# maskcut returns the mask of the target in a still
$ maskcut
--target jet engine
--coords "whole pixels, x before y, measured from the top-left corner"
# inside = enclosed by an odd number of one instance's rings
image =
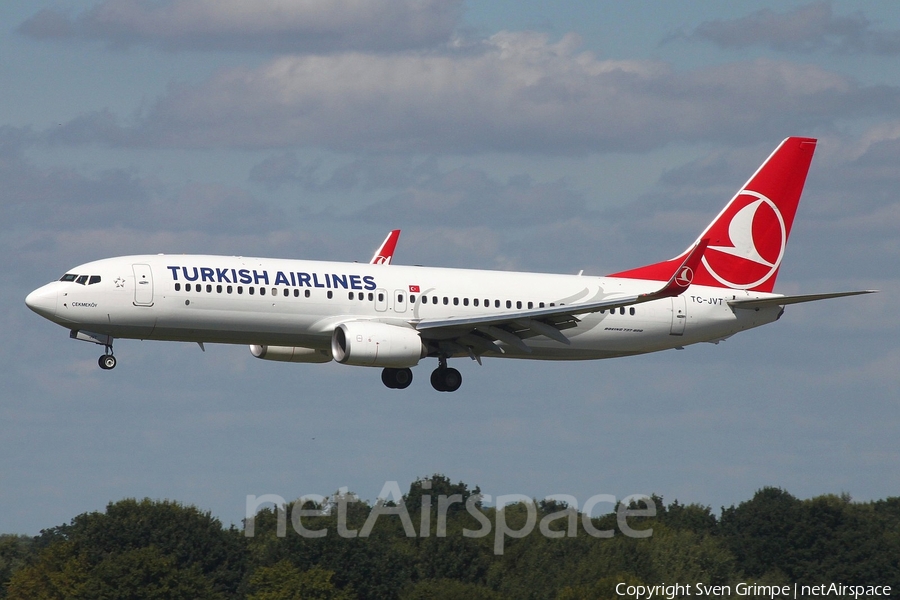
[[[416,330],[409,327],[369,321],[351,321],[339,325],[334,331],[332,337],[332,354],[335,360],[343,364],[362,366],[401,368],[414,366],[427,354],[427,350]]]
[[[329,362],[333,359],[327,350],[321,350],[303,347],[270,346],[266,345],[250,345],[250,350],[254,357],[266,360],[301,363],[324,363]]]

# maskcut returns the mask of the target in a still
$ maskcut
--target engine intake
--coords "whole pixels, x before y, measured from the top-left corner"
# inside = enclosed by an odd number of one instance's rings
[[[335,360],[343,364],[363,366],[404,368],[415,366],[428,352],[416,330],[409,327],[369,321],[351,321],[339,325],[334,331],[332,337],[332,354]]]
[[[301,347],[269,346],[267,345],[250,345],[250,350],[253,356],[261,359],[285,362],[304,363],[324,363],[329,362],[333,359],[327,350],[320,350],[311,348]]]

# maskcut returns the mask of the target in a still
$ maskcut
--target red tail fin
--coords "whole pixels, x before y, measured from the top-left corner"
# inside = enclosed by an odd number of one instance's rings
[[[693,280],[693,284],[767,292],[772,291],[783,256],[801,194],[816,145],[816,139],[792,137],[783,141],[698,238],[710,240]],[[619,277],[665,281],[690,249],[672,260],[610,275]]]

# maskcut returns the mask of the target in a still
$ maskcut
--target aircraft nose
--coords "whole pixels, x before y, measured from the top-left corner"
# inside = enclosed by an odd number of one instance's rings
[[[50,285],[46,285],[33,291],[26,297],[25,302],[28,307],[33,311],[42,316],[48,318],[56,314],[58,291],[55,285]]]

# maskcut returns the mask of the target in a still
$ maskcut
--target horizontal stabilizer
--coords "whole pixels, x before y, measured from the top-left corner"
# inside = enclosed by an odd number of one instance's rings
[[[757,299],[749,299],[733,300],[728,302],[729,305],[735,308],[751,309],[802,303],[834,298],[866,294],[878,292],[875,290],[861,290],[859,291],[838,292],[814,294],[783,296],[779,296]]]

